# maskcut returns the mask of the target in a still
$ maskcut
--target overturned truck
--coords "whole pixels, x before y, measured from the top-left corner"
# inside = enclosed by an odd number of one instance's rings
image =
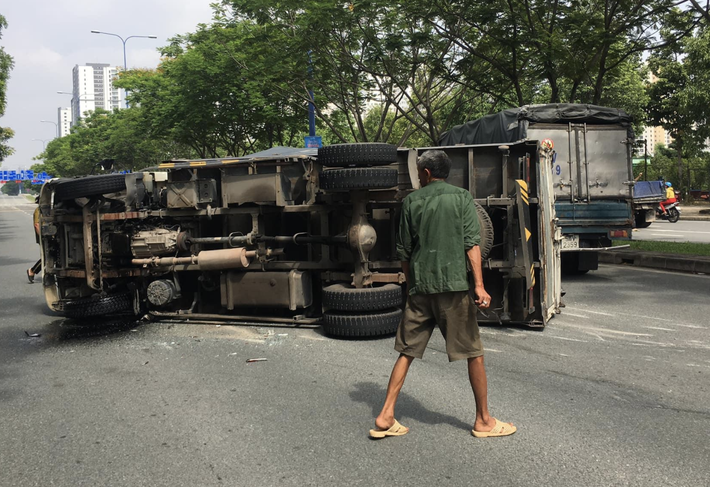
[[[322,324],[325,333],[336,336],[377,336],[394,332],[400,320],[405,297],[404,276],[394,248],[402,198],[417,188],[416,157],[427,149],[399,149],[384,143],[331,145],[320,149],[275,148],[240,158],[165,162],[158,167],[130,174],[111,174],[52,180],[43,186],[40,198],[41,244],[46,302],[52,310],[75,319],[118,313],[153,316],[160,319],[239,323]],[[543,326],[559,306],[559,251],[555,245],[550,155],[534,141],[506,146],[461,146],[444,148],[454,162],[448,182],[472,191],[481,223],[484,278],[493,306],[478,318],[484,322]]]

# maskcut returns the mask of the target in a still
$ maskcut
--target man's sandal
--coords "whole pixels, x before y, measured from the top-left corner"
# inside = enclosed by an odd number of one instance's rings
[[[30,283],[34,283],[34,275],[31,274],[31,270],[29,269],[27,269],[26,273],[29,281]]]
[[[402,426],[396,419],[393,425],[389,429],[385,430],[377,429],[371,429],[369,432],[369,436],[374,439],[379,439],[384,438],[388,436],[400,436],[404,435],[408,432],[409,428]]]
[[[472,429],[473,436],[480,438],[510,436],[518,430],[513,424],[502,422],[494,418],[496,423],[492,430],[487,432],[480,432]]]

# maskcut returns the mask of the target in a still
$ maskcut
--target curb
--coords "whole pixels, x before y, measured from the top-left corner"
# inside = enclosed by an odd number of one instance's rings
[[[706,257],[674,254],[668,254],[639,251],[628,251],[621,250],[617,251],[599,251],[599,262],[603,263],[619,265],[627,264],[628,265],[673,271],[694,273],[701,274],[710,274],[710,258]]]

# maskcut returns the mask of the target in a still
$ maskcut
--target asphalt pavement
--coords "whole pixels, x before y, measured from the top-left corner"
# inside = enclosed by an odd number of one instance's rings
[[[640,228],[633,231],[633,240],[647,240],[656,241],[679,242],[710,243],[710,221],[686,221],[682,219],[675,223],[671,223],[663,220],[658,220],[654,222],[647,228]]]
[[[423,360],[415,361],[398,404],[397,418],[412,430],[404,437],[372,441],[366,435],[383,400],[389,373],[396,357],[392,338],[356,341],[328,339],[316,328],[243,327],[109,321],[80,326],[53,315],[45,307],[40,283],[27,284],[24,272],[36,259],[30,207],[7,205],[0,207],[0,486],[266,486],[419,485],[570,486],[705,486],[710,475],[710,406],[709,277],[614,266],[564,281],[566,306],[544,331],[504,327],[483,327],[492,414],[518,425],[518,433],[508,438],[476,439],[469,434],[475,417],[473,401],[463,362],[448,363],[440,334],[436,333]],[[247,364],[246,359],[258,357],[268,361]]]

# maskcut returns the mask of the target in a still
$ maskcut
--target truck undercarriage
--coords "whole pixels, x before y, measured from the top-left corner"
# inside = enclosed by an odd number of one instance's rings
[[[41,241],[46,302],[50,308],[75,319],[118,313],[150,314],[157,318],[284,323],[292,325],[321,323],[328,334],[339,336],[375,336],[394,332],[399,322],[405,297],[403,276],[394,248],[401,199],[414,189],[410,171],[419,149],[400,149],[384,144],[342,144],[316,150],[279,148],[241,158],[200,161],[171,161],[153,169],[127,175],[113,174],[54,180],[44,185],[40,197]],[[452,184],[484,186],[484,180],[457,181],[456,171],[470,173],[468,160],[474,153],[498,169],[492,189],[497,194],[474,193],[482,227],[487,286],[498,308],[480,320],[496,322],[517,322],[542,327],[559,301],[546,289],[555,279],[547,276],[556,255],[546,222],[541,221],[539,176],[536,146],[514,147],[514,152],[533,149],[533,163],[526,170],[500,165],[507,156],[493,147],[449,149],[454,165]]]

